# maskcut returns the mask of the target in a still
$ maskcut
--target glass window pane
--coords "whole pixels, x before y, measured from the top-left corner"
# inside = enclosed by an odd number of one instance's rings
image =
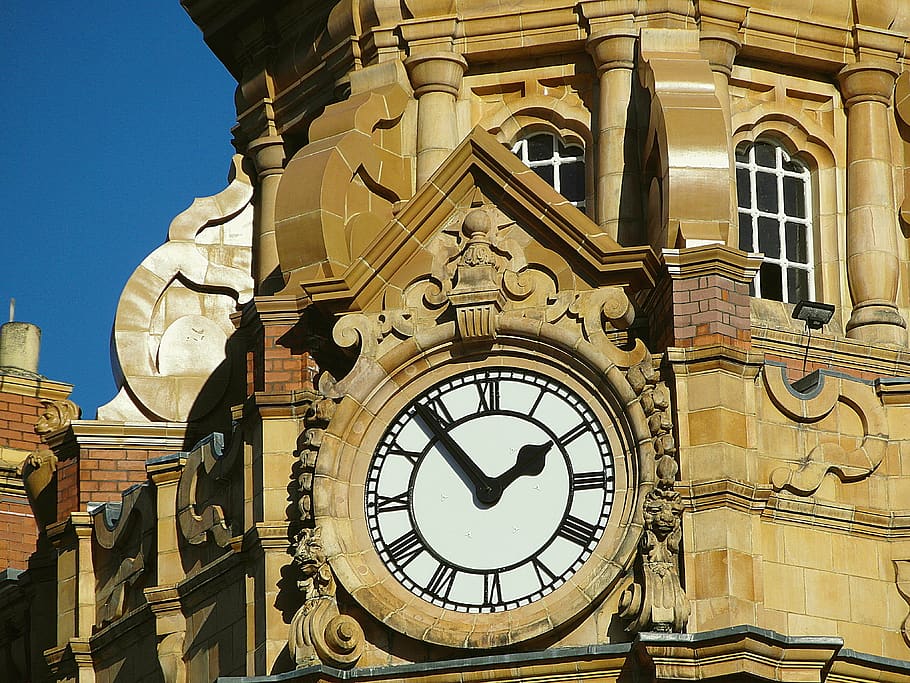
[[[739,208],[751,208],[751,191],[749,170],[740,168],[736,170],[737,198]]]
[[[550,186],[554,186],[554,179],[553,166],[546,165],[544,166],[539,166],[532,169],[535,173],[548,183]]]
[[[808,271],[800,268],[790,268],[787,272],[787,285],[788,301],[793,303],[809,298],[808,275]]]
[[[804,173],[804,167],[798,163],[788,159],[784,158],[782,161],[782,168],[785,170],[798,173]]]
[[[781,255],[780,246],[779,222],[776,220],[764,217],[759,217],[758,222],[758,233],[759,249],[766,257],[778,259]]]
[[[787,222],[785,226],[786,256],[789,261],[801,263],[808,263],[808,250],[806,226],[802,224]]]
[[[737,148],[735,152],[735,158],[737,162],[744,163],[748,163],[748,154],[749,146],[744,145]]]
[[[530,161],[546,160],[553,157],[553,144],[554,140],[552,136],[545,134],[532,136],[528,141],[529,145],[528,157]]]
[[[777,177],[773,174],[762,172],[756,172],[756,185],[757,203],[759,210],[771,213],[778,213],[779,209],[779,204],[777,182]]]
[[[752,219],[749,214],[741,213],[739,215],[739,248],[747,252],[751,252],[755,251],[753,242],[752,227]]]
[[[784,209],[787,216],[802,218],[806,218],[805,195],[805,187],[802,179],[790,177],[783,177]]]
[[[773,144],[759,142],[755,144],[755,161],[757,165],[772,168],[776,168],[776,148]]]
[[[759,274],[760,280],[761,294],[762,298],[780,301],[784,300],[783,299],[781,270],[780,265],[766,262],[761,265]]]
[[[566,146],[561,141],[557,140],[557,145],[558,153],[561,158],[583,157],[583,150],[580,146],[572,145]]]
[[[559,165],[560,183],[560,191],[562,195],[571,201],[576,202],[583,201],[585,197],[584,167],[582,163],[578,162],[563,164]]]

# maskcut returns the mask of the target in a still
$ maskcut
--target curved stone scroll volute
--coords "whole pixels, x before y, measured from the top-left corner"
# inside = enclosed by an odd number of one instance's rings
[[[354,666],[362,654],[364,645],[364,635],[361,627],[351,616],[339,614],[336,598],[336,582],[322,545],[321,530],[317,528],[303,530],[298,537],[294,557],[294,562],[303,578],[297,583],[304,597],[304,603],[291,620],[288,643],[290,655],[298,668],[319,662],[338,668],[345,669]]]
[[[240,431],[235,431],[228,452],[224,453],[224,436],[216,432],[201,440],[187,456],[187,461],[178,483],[177,498],[177,513],[180,530],[190,544],[201,544],[209,537],[220,547],[226,547],[231,541],[234,535],[222,506],[215,504],[208,504],[197,514],[197,493],[200,477],[204,475],[218,484],[224,484],[244,447]]]
[[[730,181],[732,174],[726,119],[715,90],[714,77],[709,64],[699,53],[698,31],[667,31],[643,29],[641,35],[640,65],[639,74],[643,85],[651,94],[651,109],[644,153],[645,171],[652,179],[648,199],[648,238],[655,249],[684,247],[726,242],[731,214]]]
[[[811,450],[803,461],[771,471],[770,482],[775,490],[786,489],[795,494],[806,496],[816,492],[827,474],[834,474],[844,483],[861,480],[867,477],[878,468],[884,458],[889,438],[886,416],[871,387],[861,382],[823,373],[819,374],[819,384],[812,394],[800,394],[790,389],[786,377],[786,368],[766,365],[763,372],[765,387],[772,400],[781,413],[799,423],[810,424],[819,422],[831,413],[840,402],[859,414],[866,432],[858,448],[848,451],[838,443],[824,441]]]
[[[234,328],[229,316],[253,295],[252,258],[253,187],[238,155],[232,159],[229,186],[216,196],[197,199],[171,222],[167,242],[147,256],[125,284],[117,309],[111,343],[112,365],[120,392],[112,401],[98,409],[98,419],[137,421],[157,420],[186,421],[191,414],[200,418],[216,406],[229,385],[231,360],[225,345]]]
[[[135,594],[143,603],[145,599],[138,590],[148,569],[154,567],[152,555],[154,544],[155,510],[150,488],[146,482],[132,486],[123,492],[121,503],[105,503],[92,512],[95,540],[102,549],[109,551],[106,564],[107,570],[102,569],[105,563],[95,560],[97,583],[95,602],[97,606],[96,625],[102,627],[123,616],[130,604],[130,595]]]

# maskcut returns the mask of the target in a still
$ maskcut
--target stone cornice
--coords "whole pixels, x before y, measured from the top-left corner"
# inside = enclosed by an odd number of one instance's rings
[[[861,376],[910,377],[910,350],[896,346],[878,345],[844,337],[815,332],[808,336],[805,332],[796,333],[772,322],[753,320],[752,335],[752,347],[754,351],[768,355],[787,358],[806,358],[807,362],[821,364],[849,373]]]
[[[133,449],[174,452],[184,450],[184,443],[187,427],[186,423],[169,422],[141,423],[119,422],[106,422],[94,420],[74,420],[71,425],[74,436],[80,448],[91,449]]]
[[[785,493],[776,493],[770,485],[761,485],[727,479],[705,481],[685,481],[676,483],[676,490],[680,492],[684,504],[689,511],[696,512],[720,508],[730,508],[759,515],[764,519],[804,526],[808,526],[872,538],[894,540],[910,538],[910,510],[888,510],[860,507],[819,500],[813,497],[798,497]]]
[[[43,377],[31,378],[5,372],[0,372],[0,393],[6,393],[37,398],[43,400],[62,400],[68,398],[74,385],[53,381]]]

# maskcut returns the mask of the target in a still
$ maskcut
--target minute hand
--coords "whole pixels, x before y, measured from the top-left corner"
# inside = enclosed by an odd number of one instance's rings
[[[415,406],[416,412],[439,440],[471,481],[474,486],[475,495],[482,503],[491,504],[497,503],[501,496],[502,488],[497,481],[486,476],[482,471],[442,426],[433,411],[418,402]]]

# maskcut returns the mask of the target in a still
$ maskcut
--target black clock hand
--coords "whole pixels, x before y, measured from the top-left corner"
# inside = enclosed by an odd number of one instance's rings
[[[539,475],[543,470],[545,466],[546,455],[553,446],[553,442],[549,441],[543,444],[537,445],[529,444],[522,447],[518,452],[515,465],[493,480],[493,484],[499,489],[500,494],[519,477],[524,475],[533,476]]]
[[[434,412],[420,403],[415,403],[415,411],[438,439],[474,485],[474,491],[477,499],[486,504],[494,504],[500,499],[502,490],[496,482],[484,474],[480,469],[443,427]]]

